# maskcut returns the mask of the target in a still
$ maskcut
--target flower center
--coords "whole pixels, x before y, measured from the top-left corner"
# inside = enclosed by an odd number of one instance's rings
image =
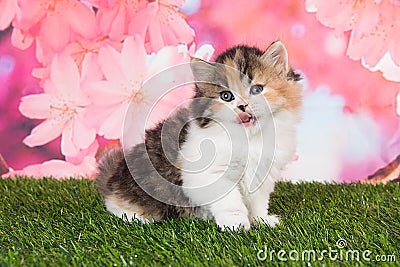
[[[55,118],[63,120],[67,120],[71,118],[77,113],[76,109],[71,108],[70,106],[65,103],[58,103],[56,104],[52,104],[50,105],[50,109],[52,113],[52,117]]]
[[[142,92],[139,90],[133,90],[130,98],[130,101],[132,101],[137,104],[141,104],[144,100],[144,96]]]
[[[49,2],[47,8],[48,11],[54,12],[56,9],[57,4],[57,0],[53,0]]]
[[[358,9],[359,7],[359,5],[363,4],[364,0],[355,0],[353,4],[353,9]]]

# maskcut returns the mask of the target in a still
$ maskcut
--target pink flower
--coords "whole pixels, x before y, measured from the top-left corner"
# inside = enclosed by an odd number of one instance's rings
[[[187,23],[183,15],[179,9],[183,4],[183,0],[129,1],[116,1],[112,0],[104,1],[99,1],[91,0],[92,4],[100,7],[97,16],[99,23],[101,33],[109,35],[112,40],[122,40],[125,35],[132,35],[139,34],[146,42],[146,46],[149,51],[156,51],[165,46],[192,43],[194,36],[194,31]]]
[[[347,50],[347,54],[351,59],[356,60],[363,59],[368,66],[375,66],[381,60],[384,55],[388,52],[394,63],[400,66],[400,48],[398,44],[400,43],[400,20],[390,16],[385,16],[381,15],[378,22],[372,30],[367,34],[360,38],[359,38],[352,32]],[[393,6],[394,9],[400,14],[400,8],[396,8]]]
[[[74,157],[66,157],[66,161],[60,160],[51,160],[38,164],[29,165],[21,170],[12,170],[10,167],[10,171],[2,177],[26,176],[31,176],[36,178],[49,177],[53,177],[59,179],[73,177],[75,178],[82,177],[92,178],[96,170],[96,160],[95,156],[99,147],[97,140],[95,140],[87,149],[83,149],[79,151],[78,155]]]
[[[112,41],[106,36],[102,36],[91,40],[80,38],[67,44],[65,48],[60,51],[56,51],[43,47],[40,42],[37,43],[36,52],[36,56],[39,62],[40,62],[45,66],[49,64],[56,54],[64,53],[72,57],[80,69],[81,64],[86,54],[90,53],[97,54],[100,48],[106,45],[110,45],[118,50],[122,46],[120,42]]]
[[[334,28],[336,33],[340,35],[345,31],[351,30],[355,31],[357,36],[361,36],[364,33],[369,33],[379,20],[379,5],[378,1],[370,0],[365,1],[351,0],[341,1],[331,0],[333,1],[306,0],[306,9],[310,12],[317,12],[316,16],[319,21],[326,26]]]
[[[78,69],[72,58],[65,56],[56,56],[51,64],[50,77],[44,84],[44,93],[25,96],[21,99],[20,112],[27,117],[37,119],[47,119],[34,128],[29,136],[24,139],[24,143],[31,147],[43,145],[56,138],[62,134],[61,145],[61,150],[64,155],[71,156],[76,156],[80,150],[88,148],[95,141],[95,129],[88,127],[83,120],[83,114],[84,110],[90,103],[90,101],[81,89],[80,85],[81,81]]]
[[[80,69],[83,61],[87,54],[94,54],[97,61],[97,56],[100,49],[105,46],[108,45],[120,51],[122,47],[121,42],[112,41],[106,36],[102,36],[104,37],[97,38],[93,40],[78,40],[72,43],[68,44],[64,51],[66,53],[70,55],[75,61]]]
[[[194,35],[193,29],[188,25],[183,16],[179,11],[179,7],[185,2],[181,0],[160,0],[149,3],[145,9],[139,10],[132,21],[128,30],[129,34],[140,34],[143,38],[148,37],[149,41],[149,47],[150,51],[156,51],[163,47],[168,45],[187,44],[193,41]]]
[[[142,39],[138,36],[125,39],[121,53],[108,46],[100,50],[98,59],[102,70],[106,80],[92,84],[87,91],[94,105],[91,107],[94,112],[90,114],[90,109],[88,120],[93,121],[101,119],[98,133],[108,139],[117,139],[121,138],[125,113],[130,103],[137,107],[138,116],[143,115],[146,105],[151,104],[156,96],[143,91],[141,87],[143,82],[148,76],[151,73],[164,68],[175,62],[183,61],[183,55],[177,52],[173,53],[170,48],[166,48],[158,53],[153,60],[152,67],[147,64],[148,59]],[[98,115],[101,110],[104,115]]]
[[[103,77],[101,70],[97,61],[97,56],[98,50],[95,49],[91,50],[85,48],[81,46],[77,43],[69,44],[63,52],[59,54],[59,57],[71,57],[75,62],[81,75],[81,87],[82,89],[86,88],[86,84],[96,81],[100,81]],[[51,64],[44,67],[38,68],[34,68],[32,71],[32,76],[41,80],[41,87],[45,84],[50,75]],[[53,57],[57,55],[53,55]]]
[[[0,31],[6,29],[10,24],[16,14],[18,8],[17,1],[18,0],[1,0],[0,3]]]
[[[36,37],[42,50],[54,52],[61,52],[69,42],[74,41],[78,35],[87,39],[92,39],[96,37],[98,31],[97,30],[94,12],[78,0],[66,0],[62,1],[54,0],[39,0],[35,1],[27,0],[18,0],[20,10],[13,24],[15,28],[13,34],[13,45],[19,48],[24,49],[29,46]]]
[[[120,53],[113,48],[108,46],[100,50],[98,60],[106,80],[95,83],[88,87],[87,92],[93,103],[86,112],[87,117],[86,120],[97,124],[98,133],[108,139],[120,139],[122,135],[125,117],[129,106],[132,119],[128,121],[135,130],[135,136],[131,139],[133,144],[141,142],[143,137],[140,125],[146,118],[146,112],[156,101],[163,94],[162,89],[147,90],[143,90],[142,85],[149,77],[171,66],[181,63],[190,61],[185,48],[171,46],[163,48],[155,54],[147,55],[142,38],[138,35],[125,39],[122,50]],[[158,112],[153,112],[147,122],[146,126],[149,127],[163,118],[168,114],[172,106],[177,103],[189,98],[193,91],[178,92],[167,97],[159,103]],[[206,55],[211,55],[213,51],[212,47],[208,46],[199,54]]]
[[[91,0],[90,2],[95,6],[99,8],[96,17],[99,27],[101,33],[108,35],[111,40],[122,41],[128,33],[129,26],[137,11],[140,9],[146,8],[147,4],[147,1],[142,1],[136,0],[130,1],[102,0]]]
[[[49,177],[58,178],[56,179],[71,178],[86,177],[91,178],[96,170],[96,160],[94,157],[86,156],[80,164],[75,164],[61,160],[51,160],[38,164],[30,165],[26,167],[21,170],[16,171],[12,170],[1,177],[27,176],[29,177],[31,176],[36,178]]]
[[[351,31],[351,35],[346,55],[355,60],[363,58],[368,65],[372,66],[376,65],[386,52],[388,51],[396,64],[400,65],[400,49],[397,44],[400,42],[400,19],[398,15],[400,11],[399,1],[365,0],[367,1],[352,0],[342,1],[334,0],[330,1],[318,0],[306,0],[306,7],[309,12],[317,12],[317,19],[324,25],[335,29],[335,33],[339,36],[346,31]]]

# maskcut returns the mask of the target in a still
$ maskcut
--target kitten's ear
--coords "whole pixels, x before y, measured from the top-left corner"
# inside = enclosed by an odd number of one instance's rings
[[[264,53],[261,58],[263,62],[276,68],[280,74],[284,74],[286,76],[290,69],[288,61],[288,54],[286,48],[281,41],[276,41],[270,45]]]
[[[215,70],[215,66],[211,63],[209,63],[203,60],[198,58],[192,57],[191,60],[190,65],[196,82],[211,82],[214,78]]]
[[[191,62],[190,63],[192,71],[196,85],[195,90],[196,88],[196,96],[203,96],[209,92],[213,91],[214,86],[216,83],[216,66],[201,59],[195,58],[191,58]]]

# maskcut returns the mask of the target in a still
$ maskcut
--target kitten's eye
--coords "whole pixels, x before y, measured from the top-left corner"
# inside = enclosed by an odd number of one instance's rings
[[[231,93],[233,92],[227,91],[223,91],[220,93],[220,97],[223,101],[230,102],[235,99],[233,94]]]
[[[259,85],[255,85],[251,86],[250,90],[250,94],[252,95],[256,95],[260,94],[263,90],[263,86]]]

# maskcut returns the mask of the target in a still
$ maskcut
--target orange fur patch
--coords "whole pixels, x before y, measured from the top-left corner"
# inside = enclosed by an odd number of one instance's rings
[[[293,112],[298,112],[301,106],[301,86],[296,83],[291,81],[287,81],[282,79],[283,80],[276,80],[269,82],[264,86],[272,89],[267,91],[263,95],[267,100],[273,103],[278,103],[283,100],[282,107],[287,110]]]

